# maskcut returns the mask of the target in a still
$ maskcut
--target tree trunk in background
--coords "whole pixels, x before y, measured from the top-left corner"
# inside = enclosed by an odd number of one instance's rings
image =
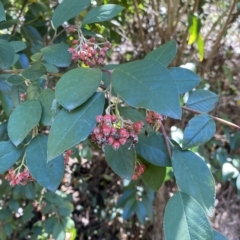
[[[154,216],[153,229],[152,240],[164,240],[163,223],[164,210],[167,202],[169,198],[167,191],[166,185],[164,183],[158,191],[157,190],[154,206]]]

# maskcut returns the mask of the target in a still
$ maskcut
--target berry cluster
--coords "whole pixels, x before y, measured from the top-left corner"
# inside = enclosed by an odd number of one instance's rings
[[[27,168],[25,168],[23,172],[18,172],[17,174],[13,168],[12,168],[10,169],[9,169],[8,173],[5,177],[6,180],[10,181],[10,185],[13,186],[18,185],[20,184],[24,186],[26,185],[28,181],[32,181],[34,180]]]
[[[112,45],[108,42],[104,43],[104,44],[103,48],[99,47],[99,44],[95,43],[95,38],[93,37],[86,41],[84,42],[76,40],[73,40],[72,43],[74,46],[74,48],[69,48],[68,50],[72,55],[72,60],[78,62],[76,61],[80,61],[84,63],[84,65],[92,67],[104,64],[104,58],[106,55],[106,53]]]
[[[162,123],[163,117],[161,114],[151,111],[149,111],[147,116],[146,117],[146,123],[153,127],[156,131],[160,128]]]
[[[134,123],[129,120],[130,121],[124,121],[123,126],[119,127],[119,123],[115,115],[106,114],[105,116],[99,115],[96,118],[97,125],[93,130],[90,136],[91,140],[95,143],[101,147],[104,147],[106,144],[111,145],[114,150],[120,149],[118,148],[122,145],[123,145],[128,142],[131,142],[131,146],[134,146],[138,141],[138,135],[141,131],[144,125],[144,123],[140,121],[134,122]]]
[[[69,158],[72,154],[73,153],[72,150],[66,150],[63,156],[64,156],[64,163],[67,165],[69,161]]]
[[[146,166],[144,164],[140,163],[140,164],[135,165],[135,171],[133,175],[132,180],[137,180],[139,176],[141,176],[144,172],[146,170]]]

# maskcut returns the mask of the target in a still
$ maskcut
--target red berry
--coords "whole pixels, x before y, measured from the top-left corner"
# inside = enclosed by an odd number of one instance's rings
[[[113,149],[115,150],[119,149],[120,145],[121,144],[117,141],[114,141],[112,145]]]
[[[132,177],[132,180],[137,180],[138,178],[138,176],[135,172]]]
[[[102,115],[98,115],[97,117],[96,115],[96,122],[101,123],[103,119],[103,116]]]
[[[112,126],[111,129],[111,134],[115,134],[117,132],[117,128],[116,128]]]
[[[102,128],[102,133],[106,136],[110,135],[111,129],[112,128],[106,125],[103,125]]]
[[[88,48],[88,44],[84,43],[83,45],[82,43],[82,49],[87,49]]]
[[[124,145],[126,142],[127,141],[126,138],[122,138],[118,139],[118,140],[121,145]]]
[[[112,136],[109,136],[107,139],[108,144],[111,145],[112,145],[115,140]]]
[[[121,128],[120,127],[119,132],[120,137],[124,138],[128,133],[126,129],[125,128]]]
[[[73,40],[72,43],[73,44],[75,45],[78,44],[78,40]]]
[[[103,121],[106,123],[111,123],[111,115],[109,114],[107,114],[103,116]]]
[[[112,123],[116,122],[117,118],[115,115],[111,115],[111,121]]]
[[[98,133],[100,134],[96,134],[95,136],[97,140],[102,140],[104,137],[102,133]]]
[[[101,131],[100,127],[95,127],[93,130],[94,135],[95,134],[99,134]]]
[[[95,37],[91,37],[89,40],[89,42],[93,42],[91,43],[95,42]]]

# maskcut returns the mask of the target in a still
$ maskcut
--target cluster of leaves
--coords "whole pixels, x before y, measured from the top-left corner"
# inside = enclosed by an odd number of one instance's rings
[[[31,65],[19,70],[20,55],[18,53],[26,48],[26,42],[6,38],[0,40],[0,84],[2,108],[6,116],[2,121],[1,130],[8,135],[0,143],[0,173],[4,173],[15,164],[26,165],[33,178],[42,186],[55,193],[61,181],[64,173],[64,162],[63,153],[83,141],[89,136],[96,125],[95,117],[110,109],[118,119],[129,119],[133,122],[141,121],[146,123],[147,136],[143,133],[138,136],[138,142],[134,148],[128,144],[120,146],[118,150],[114,150],[110,145],[106,146],[104,152],[106,160],[113,171],[123,178],[130,180],[134,174],[136,162],[140,160],[147,167],[141,177],[148,187],[154,190],[158,190],[165,179],[167,166],[172,168],[179,189],[169,201],[164,214],[164,229],[166,239],[214,239],[217,233],[212,230],[207,215],[211,214],[215,199],[215,186],[213,177],[205,162],[197,155],[187,149],[203,144],[212,138],[216,128],[213,118],[208,114],[214,107],[218,99],[217,95],[207,90],[198,90],[192,91],[200,82],[199,77],[189,70],[179,67],[167,68],[175,56],[177,50],[175,41],[170,41],[146,55],[144,59],[114,66],[110,65],[102,69],[71,65],[71,55],[68,51],[68,45],[63,42],[44,47],[41,36],[33,26],[24,26],[28,31],[28,36],[35,36],[36,43],[32,43],[33,53],[27,61]],[[163,134],[147,127],[145,117],[148,110],[155,112],[174,119],[181,119],[182,114],[181,103],[183,95],[189,91],[189,96],[184,109],[192,109],[201,113],[192,118],[185,129],[181,146],[166,135],[162,124]],[[53,27],[57,29],[65,22],[78,15],[90,6],[90,0],[79,1],[73,0],[60,3],[53,13],[52,20]],[[81,22],[82,32],[85,25],[108,20],[117,15],[124,8],[111,4],[93,8],[87,12]],[[144,201],[139,201],[137,205],[122,198],[122,204],[126,201],[131,211],[136,210],[139,215],[144,208]],[[58,239],[64,239],[66,226],[56,223],[56,232],[62,234]],[[60,77],[53,91],[48,86],[53,77]],[[51,210],[51,201],[61,206],[57,199],[47,201]],[[19,95],[26,92],[26,100],[22,102]],[[69,207],[67,214],[62,216],[69,216]],[[0,5],[1,11],[4,12],[2,5]],[[49,193],[51,199],[55,196]],[[54,39],[58,36],[56,31]]]

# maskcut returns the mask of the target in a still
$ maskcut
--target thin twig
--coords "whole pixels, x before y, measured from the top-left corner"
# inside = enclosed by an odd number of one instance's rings
[[[236,128],[240,130],[240,126],[239,126],[235,124],[220,118],[212,116],[213,115],[210,115],[212,118],[221,123],[230,127]],[[199,111],[183,106],[182,105],[182,109],[193,112],[193,113],[202,114],[204,113],[200,111]]]
[[[171,148],[169,144],[169,139],[168,141],[167,133],[166,133],[164,125],[162,123],[161,127],[162,131],[165,141],[167,147],[168,153],[171,159],[172,155]]]

